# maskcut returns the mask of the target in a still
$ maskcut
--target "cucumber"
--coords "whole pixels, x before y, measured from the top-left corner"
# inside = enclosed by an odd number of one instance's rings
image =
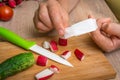
[[[21,53],[17,55],[6,60],[0,64],[0,80],[3,80],[8,77],[13,75],[26,69],[32,66],[35,62],[33,54],[30,52],[24,52],[26,53]]]

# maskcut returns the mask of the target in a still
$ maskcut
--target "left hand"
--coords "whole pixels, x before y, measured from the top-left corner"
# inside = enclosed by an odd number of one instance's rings
[[[119,32],[120,28],[120,25],[116,23],[112,23],[110,18],[99,18],[101,19],[97,19],[97,21],[98,29],[96,31],[92,32],[91,31],[91,36],[92,38],[99,47],[106,52],[109,52],[117,49],[120,48],[120,30]]]

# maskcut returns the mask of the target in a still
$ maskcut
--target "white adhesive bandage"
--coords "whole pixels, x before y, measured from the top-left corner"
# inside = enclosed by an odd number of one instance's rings
[[[94,31],[98,28],[97,23],[96,25],[96,20],[91,18],[86,20],[85,20],[72,25],[72,26],[65,29],[65,35],[62,37],[67,38],[69,38],[73,36],[77,36],[87,33]]]

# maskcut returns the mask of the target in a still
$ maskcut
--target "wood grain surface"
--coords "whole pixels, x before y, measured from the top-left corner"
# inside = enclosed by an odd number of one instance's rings
[[[41,71],[53,64],[54,65],[58,66],[60,69],[60,73],[56,74],[51,78],[48,80],[103,80],[108,79],[115,78],[116,74],[115,70],[113,68],[104,55],[100,50],[94,43],[89,36],[90,35],[82,35],[84,36],[71,38],[68,41],[68,46],[58,46],[59,50],[56,52],[55,53],[59,55],[66,50],[70,50],[72,52],[72,56],[67,60],[75,66],[73,67],[68,67],[50,60],[49,59],[48,63],[46,67],[37,66],[36,64],[30,68],[13,76],[6,79],[7,80],[34,80],[34,75]],[[22,52],[27,52],[21,48],[18,47],[7,42],[1,42],[0,45],[0,63],[8,58],[9,58]],[[46,41],[54,40],[58,41],[58,38],[54,37],[40,37],[42,38],[32,39],[32,41],[36,41],[38,45],[42,46],[43,41],[48,40]],[[75,56],[74,54],[74,50],[77,49],[78,49],[82,51],[85,55],[85,57],[83,61],[78,60]],[[35,59],[37,59],[38,54],[34,53]]]
[[[0,21],[0,26],[3,26],[15,32],[21,36],[28,39],[29,38],[39,38],[37,37],[41,36],[34,27],[33,20],[34,13],[35,11],[38,7],[38,2],[36,1],[29,0],[31,1],[24,1],[21,5],[16,7],[14,10],[14,14],[13,18],[9,21],[6,22]],[[105,17],[110,17],[114,22],[118,22],[114,15],[111,11],[107,5],[104,0],[80,0],[80,1],[70,14],[70,21],[72,25],[74,23],[80,21],[87,18],[88,14],[93,14],[96,18]],[[120,80],[120,61],[119,56],[120,56],[119,52],[120,54],[120,49],[117,50],[113,52],[107,53],[105,53],[105,55],[109,61],[113,66],[117,73],[117,75],[115,79],[113,80]],[[3,40],[4,39],[0,39],[2,42]]]

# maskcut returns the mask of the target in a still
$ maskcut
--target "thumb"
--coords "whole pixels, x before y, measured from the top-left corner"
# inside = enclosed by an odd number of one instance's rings
[[[108,23],[110,24],[104,23],[101,28],[104,32],[110,35],[117,36],[119,39],[120,37],[120,25],[116,23]]]

